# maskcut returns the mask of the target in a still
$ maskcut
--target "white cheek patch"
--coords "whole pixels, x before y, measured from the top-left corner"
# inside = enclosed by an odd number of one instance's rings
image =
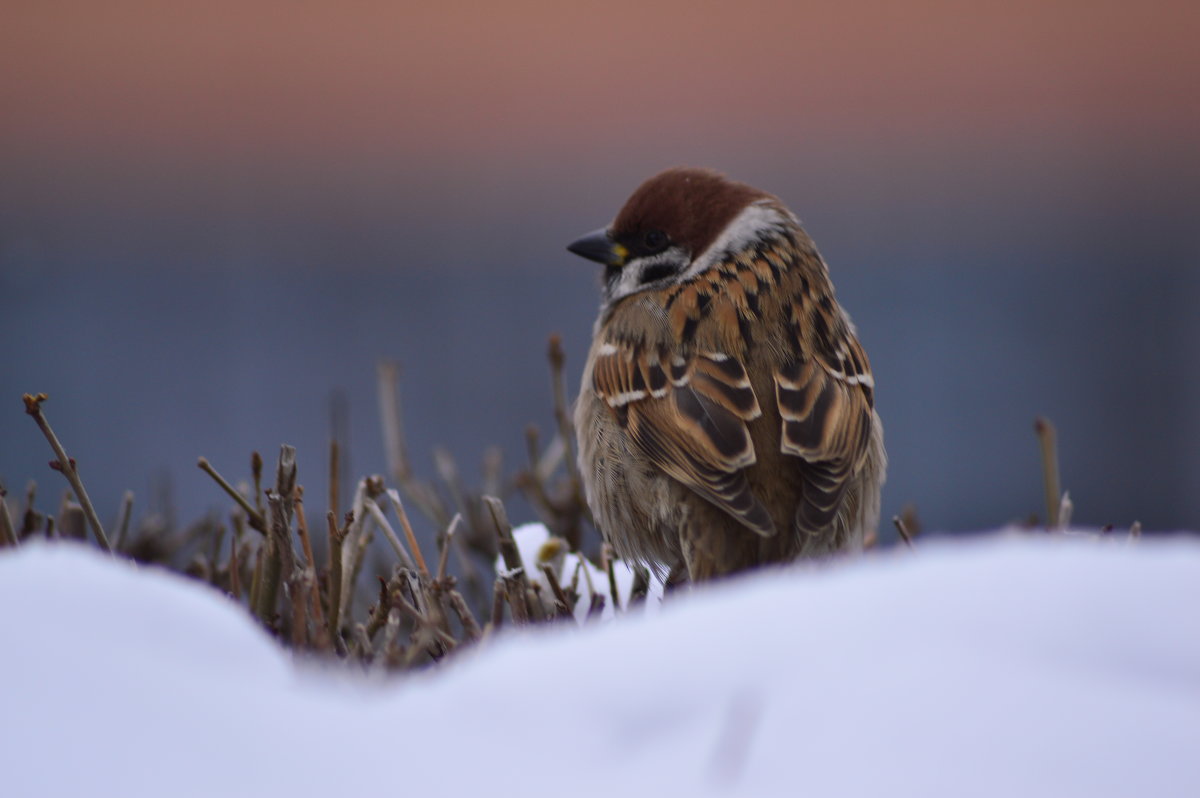
[[[614,283],[609,283],[606,289],[608,302],[612,302],[635,293],[651,288],[659,284],[659,280],[648,283],[643,278],[648,269],[664,265],[671,267],[672,271],[671,277],[676,278],[688,262],[687,254],[677,247],[672,247],[658,254],[631,260],[624,265]]]
[[[709,248],[698,256],[684,274],[684,278],[691,278],[705,271],[715,263],[725,259],[727,253],[741,251],[754,242],[780,234],[790,227],[798,226],[798,220],[790,213],[781,211],[768,200],[759,200],[746,207],[725,229]]]

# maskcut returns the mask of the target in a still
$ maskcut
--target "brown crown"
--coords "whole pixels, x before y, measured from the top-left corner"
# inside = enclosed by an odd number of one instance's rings
[[[764,199],[775,200],[773,196],[743,183],[731,180],[714,170],[689,167],[675,167],[664,171],[645,181],[629,198],[617,216],[610,230],[616,240],[635,239],[650,230],[658,229],[667,234],[672,243],[683,247],[694,257],[705,251],[728,225],[752,202]]]

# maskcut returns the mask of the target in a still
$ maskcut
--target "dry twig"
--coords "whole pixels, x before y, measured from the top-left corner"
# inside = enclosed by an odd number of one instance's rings
[[[212,466],[206,458],[200,456],[197,463],[198,467],[210,476],[242,509],[246,513],[248,525],[263,534],[267,535],[267,527],[263,515]]]
[[[44,393],[34,395],[28,394],[23,395],[26,413],[33,417],[49,443],[57,458],[56,463],[51,463],[52,468],[61,472],[66,477],[81,505],[98,544],[105,552],[114,553],[111,546],[79,476],[75,461],[68,457],[62,445],[56,437],[42,411],[41,406],[49,397]]]
[[[1059,528],[1060,488],[1059,467],[1056,442],[1056,431],[1054,425],[1045,417],[1037,417],[1034,426],[1040,445],[1047,516],[1047,527],[1051,529]]]

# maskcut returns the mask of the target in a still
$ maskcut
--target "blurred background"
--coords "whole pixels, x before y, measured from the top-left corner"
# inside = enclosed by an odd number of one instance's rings
[[[377,360],[398,359],[411,452],[418,468],[432,473],[431,447],[442,443],[474,474],[485,446],[500,445],[510,466],[524,464],[524,426],[553,427],[545,339],[561,332],[575,390],[597,304],[598,268],[564,252],[572,238],[606,223],[641,180],[671,164],[709,165],[780,196],[799,215],[827,258],[838,290],[873,360],[891,464],[884,500],[885,518],[912,501],[930,530],[983,529],[1044,512],[1033,418],[1042,413],[1058,424],[1063,476],[1080,522],[1165,529],[1200,526],[1200,10],[1195,2],[733,2],[156,3],[7,3],[0,30],[0,478],[13,494],[36,477],[51,511],[65,482],[46,467],[52,453],[20,405],[21,392],[47,391],[46,414],[74,457],[103,518],[111,518],[126,487],[144,510],[169,483],[181,521],[227,503],[194,463],[203,454],[230,476],[244,477],[252,448],[272,459],[283,441],[298,446],[301,483],[323,485],[332,404],[345,403],[353,474],[386,471],[374,386]]]

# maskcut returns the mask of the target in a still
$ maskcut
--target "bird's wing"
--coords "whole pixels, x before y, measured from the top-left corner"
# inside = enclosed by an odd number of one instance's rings
[[[795,350],[797,354],[775,373],[776,398],[782,421],[781,452],[802,458],[806,462],[803,499],[797,511],[796,526],[801,533],[816,534],[828,528],[835,518],[847,486],[868,452],[873,422],[873,381],[868,361],[847,320],[839,313],[834,315],[827,304],[815,302],[808,306],[804,324],[799,323],[801,308],[792,309],[796,337],[804,343]]]
[[[600,343],[593,363],[592,388],[606,403],[639,451],[661,470],[729,514],[747,528],[765,537],[775,534],[775,527],[765,508],[751,491],[744,470],[757,461],[747,424],[762,413],[742,362],[721,352],[702,352],[685,356],[611,340]]]

